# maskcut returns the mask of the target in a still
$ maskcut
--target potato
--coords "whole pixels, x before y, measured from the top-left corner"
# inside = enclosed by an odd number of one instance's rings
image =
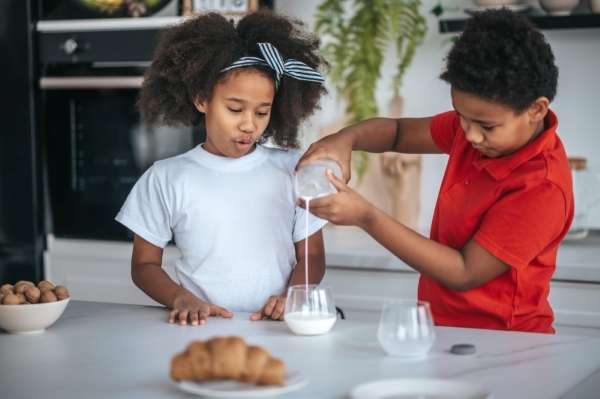
[[[62,300],[67,298],[70,296],[68,291],[67,288],[61,285],[59,285],[53,290],[58,300]]]
[[[5,295],[11,294],[14,293],[13,288],[14,290],[14,286],[11,284],[6,283],[8,284],[3,284],[0,288],[0,292],[1,292]]]
[[[14,293],[17,294],[21,294],[25,292],[29,287],[31,287],[35,286],[32,282],[28,281],[20,281],[16,283],[14,287]]]
[[[41,293],[40,301],[41,303],[56,302],[57,300],[57,298],[53,291],[49,290]]]
[[[51,290],[55,288],[54,284],[49,281],[45,280],[43,280],[39,282],[37,286],[40,290],[42,292],[47,290]]]
[[[2,301],[4,297],[4,295],[0,290],[0,304],[2,304]]]
[[[19,297],[15,294],[14,294],[10,293],[12,294],[7,294],[3,299],[2,303],[5,305],[18,305],[20,302]]]
[[[40,289],[34,286],[33,287],[29,287],[25,292],[24,294],[28,302],[33,304],[39,302],[41,294]]]

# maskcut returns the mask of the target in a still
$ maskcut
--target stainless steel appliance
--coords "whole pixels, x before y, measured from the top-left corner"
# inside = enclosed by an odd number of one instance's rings
[[[57,237],[116,240],[129,239],[127,231],[113,219],[137,179],[154,161],[184,152],[204,140],[202,131],[189,128],[151,128],[142,123],[135,105],[144,72],[149,65],[159,32],[164,26],[180,22],[178,18],[148,18],[144,19],[41,21],[37,25],[39,43],[41,106],[42,111],[41,130],[46,149],[51,232]]]

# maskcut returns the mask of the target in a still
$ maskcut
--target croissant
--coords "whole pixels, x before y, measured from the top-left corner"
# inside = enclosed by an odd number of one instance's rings
[[[232,337],[218,337],[205,341],[195,341],[189,344],[184,352],[178,353],[172,358],[170,376],[175,381],[187,380],[201,382],[212,380],[229,379],[260,385],[283,385],[285,372],[285,365],[281,360],[271,357],[268,351],[258,346],[248,346],[241,337],[230,336]]]

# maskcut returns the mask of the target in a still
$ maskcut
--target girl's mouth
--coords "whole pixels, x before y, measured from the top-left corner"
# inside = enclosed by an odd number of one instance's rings
[[[239,150],[246,150],[250,148],[254,143],[254,141],[250,139],[244,139],[240,140],[235,140],[234,142],[236,146]]]

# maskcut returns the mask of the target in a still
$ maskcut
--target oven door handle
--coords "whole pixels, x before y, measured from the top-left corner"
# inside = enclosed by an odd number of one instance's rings
[[[56,90],[65,89],[74,90],[97,89],[137,89],[141,88],[143,80],[143,76],[106,76],[102,77],[92,76],[80,76],[76,77],[41,77],[39,81],[40,90]]]

